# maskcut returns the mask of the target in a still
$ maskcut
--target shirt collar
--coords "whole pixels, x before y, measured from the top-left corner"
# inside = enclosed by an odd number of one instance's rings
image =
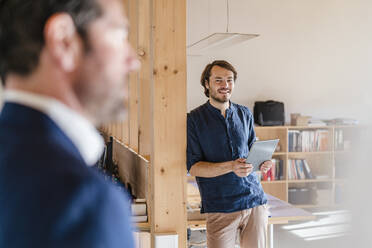
[[[11,102],[23,105],[37,110],[49,116],[61,129],[77,148],[87,165],[94,165],[100,157],[104,148],[104,143],[102,138],[92,123],[82,116],[57,100],[53,98],[18,90],[4,90],[4,100],[7,102]]]
[[[217,113],[221,114],[221,110],[215,107],[211,104],[209,100],[206,103],[207,107],[211,110]],[[236,107],[234,103],[230,101],[229,107],[230,108],[226,109],[226,113],[233,112],[235,111]]]

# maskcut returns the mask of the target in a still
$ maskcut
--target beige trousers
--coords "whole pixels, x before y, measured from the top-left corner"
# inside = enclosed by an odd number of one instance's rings
[[[237,240],[239,238],[241,248],[265,248],[266,246],[267,233],[268,215],[268,210],[266,204],[249,209],[230,213],[207,213],[207,248],[234,248]]]

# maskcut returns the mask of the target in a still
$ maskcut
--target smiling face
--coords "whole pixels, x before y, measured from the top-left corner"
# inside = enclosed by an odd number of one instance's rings
[[[88,116],[98,125],[102,123],[119,119],[124,115],[127,108],[128,94],[127,79],[129,72],[139,69],[139,62],[128,40],[128,21],[124,14],[123,8],[119,0],[98,0],[103,11],[103,15],[92,22],[88,29],[88,48],[83,57],[80,64],[79,76],[76,80],[75,87],[75,91],[79,98]]]
[[[225,103],[229,101],[231,97],[234,87],[234,73],[231,71],[219,66],[214,66],[211,70],[211,75],[208,82],[206,84],[207,89],[208,87],[210,100],[215,101],[219,103]]]

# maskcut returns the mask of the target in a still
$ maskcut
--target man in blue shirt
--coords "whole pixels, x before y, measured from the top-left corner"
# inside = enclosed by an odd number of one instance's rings
[[[202,201],[201,213],[207,213],[207,246],[211,248],[230,248],[235,246],[235,242],[239,234],[241,247],[265,247],[268,217],[266,206],[267,201],[261,185],[256,175],[252,170],[252,165],[244,163],[249,151],[256,138],[254,130],[253,117],[248,108],[231,102],[230,98],[233,92],[237,73],[233,66],[224,60],[218,60],[207,65],[202,74],[201,81],[205,95],[210,99],[206,103],[191,111],[187,118],[187,168],[191,175],[196,177]],[[267,161],[260,166],[262,173],[266,173],[272,166],[271,161]]]

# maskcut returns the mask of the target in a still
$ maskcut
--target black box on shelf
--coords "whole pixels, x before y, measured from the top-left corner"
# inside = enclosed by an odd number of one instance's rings
[[[284,125],[285,121],[284,107],[284,103],[282,102],[274,101],[270,100],[268,101],[256,101],[254,104],[254,120],[257,125],[262,126],[280,126]]]
[[[288,191],[288,201],[290,204],[301,205],[315,204],[316,202],[316,190],[312,188],[289,188]]]

